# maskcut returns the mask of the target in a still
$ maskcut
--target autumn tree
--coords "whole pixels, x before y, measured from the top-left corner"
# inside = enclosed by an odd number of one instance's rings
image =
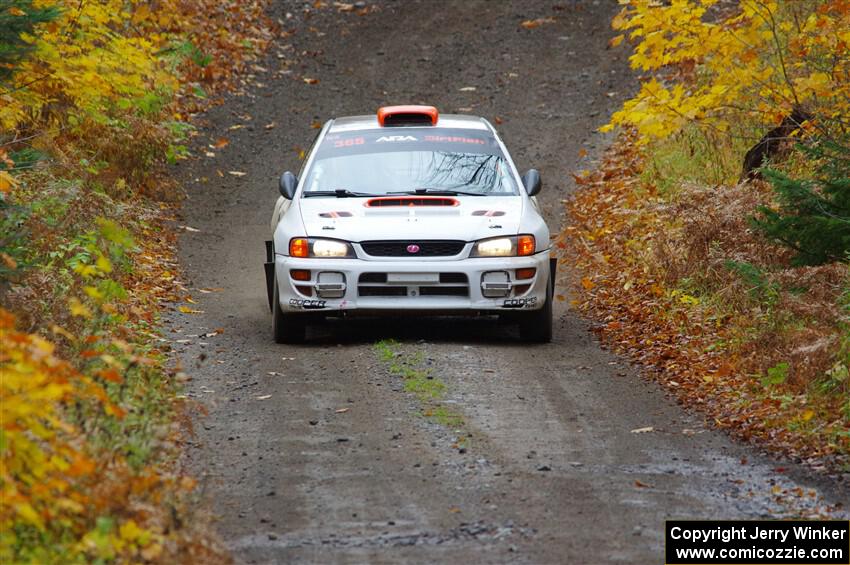
[[[850,0],[797,0],[793,2],[779,2],[775,0],[742,0],[731,5],[714,0],[619,0],[624,7],[612,24],[623,33],[611,42],[616,45],[627,38],[636,43],[630,62],[632,67],[646,73],[639,92],[614,114],[607,129],[620,125],[636,127],[646,140],[668,136],[689,125],[718,132],[730,132],[738,127],[777,125],[797,108],[804,108],[817,118],[817,123],[811,125],[826,131],[848,127],[846,119],[850,112]]]
[[[55,22],[35,26],[33,33],[18,34],[19,54],[31,49],[37,56],[20,58],[15,65],[14,95],[0,105],[0,127],[8,131],[17,129],[23,124],[31,124],[35,117],[54,126],[87,115],[101,120],[114,105],[175,85],[174,78],[155,54],[161,46],[155,34],[139,37],[123,33],[126,23],[132,20],[134,3],[121,0],[104,0],[98,3],[54,2],[40,11],[27,12],[24,8],[13,6],[2,13],[5,19],[29,19],[30,12],[42,18],[59,15]],[[30,4],[20,0],[11,3]]]
[[[32,0],[0,0],[0,82],[5,83],[12,75],[18,62],[35,48],[27,38],[32,37],[36,26],[53,20],[60,14],[56,6],[35,6]]]
[[[759,177],[764,166],[776,166],[779,157],[790,152],[797,139],[820,140],[802,154],[811,164],[802,168],[836,169],[847,164],[847,118],[850,114],[850,0],[797,0],[789,3],[772,0],[742,0],[733,3],[716,0],[619,0],[624,7],[612,24],[623,33],[611,42],[616,45],[627,38],[634,43],[630,66],[645,73],[639,92],[618,111],[604,130],[619,125],[637,128],[640,144],[664,138],[691,127],[715,139],[747,139],[752,147],[743,156],[743,178]],[[795,248],[801,263],[817,263],[844,258],[848,248],[847,235],[849,220],[847,174],[796,179],[775,170],[768,176],[775,189],[776,206],[763,206],[755,223],[766,236]]]

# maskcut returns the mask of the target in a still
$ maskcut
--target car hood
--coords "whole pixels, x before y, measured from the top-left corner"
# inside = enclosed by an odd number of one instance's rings
[[[520,226],[523,202],[522,196],[494,197],[460,197],[400,197],[391,202],[384,199],[342,198],[303,198],[299,200],[301,217],[309,237],[326,237],[356,242],[377,239],[457,239],[469,241],[495,236],[517,234]]]

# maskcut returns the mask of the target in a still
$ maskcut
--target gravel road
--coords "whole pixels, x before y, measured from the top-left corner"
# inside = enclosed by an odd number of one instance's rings
[[[634,85],[622,50],[607,50],[614,1],[503,2],[407,0],[381,3],[367,16],[336,11],[333,6],[304,13],[304,4],[275,3],[273,15],[296,33],[281,35],[244,93],[205,114],[193,160],[180,164],[173,173],[187,186],[180,254],[200,315],[170,314],[166,332],[184,369],[192,376],[187,393],[204,405],[207,415],[197,417],[187,456],[222,538],[239,562],[382,563],[662,563],[665,518],[752,518],[818,514],[850,500],[846,483],[809,476],[803,468],[769,459],[708,427],[699,415],[684,411],[624,360],[604,350],[565,302],[557,302],[555,342],[544,346],[520,345],[514,332],[481,320],[394,320],[339,322],[312,331],[307,346],[274,345],[261,268],[279,173],[298,168],[297,153],[316,135],[310,123],[339,115],[367,113],[387,103],[429,103],[445,111],[480,114],[495,122],[521,170],[536,166],[544,176],[543,205],[553,232],[563,223],[561,202],[571,190],[570,173],[588,167],[606,141],[595,131]],[[444,388],[441,405],[451,417],[438,417],[390,371],[394,362],[411,362]],[[375,343],[394,338],[391,361],[381,359]],[[521,21],[553,16],[555,21],[524,30]],[[230,141],[225,148],[212,148],[222,136]]]

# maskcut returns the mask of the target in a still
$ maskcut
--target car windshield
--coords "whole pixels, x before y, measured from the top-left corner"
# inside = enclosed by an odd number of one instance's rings
[[[387,128],[380,130],[371,130],[329,134],[318,149],[304,183],[304,196],[365,196],[406,193],[451,193],[460,195],[495,196],[516,195],[518,190],[508,163],[497,141],[489,132],[481,130],[456,130],[442,129],[424,133],[424,128]]]

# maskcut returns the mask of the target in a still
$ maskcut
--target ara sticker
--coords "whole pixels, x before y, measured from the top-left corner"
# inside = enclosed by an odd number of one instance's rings
[[[416,137],[408,135],[407,136],[399,135],[393,135],[391,136],[385,136],[379,137],[376,141],[376,143],[387,142],[418,141]]]
[[[289,305],[293,307],[307,309],[322,309],[326,307],[326,300],[306,299],[290,299]]]
[[[527,308],[535,306],[537,303],[537,297],[528,297],[526,298],[517,298],[505,299],[503,303],[503,308]]]

